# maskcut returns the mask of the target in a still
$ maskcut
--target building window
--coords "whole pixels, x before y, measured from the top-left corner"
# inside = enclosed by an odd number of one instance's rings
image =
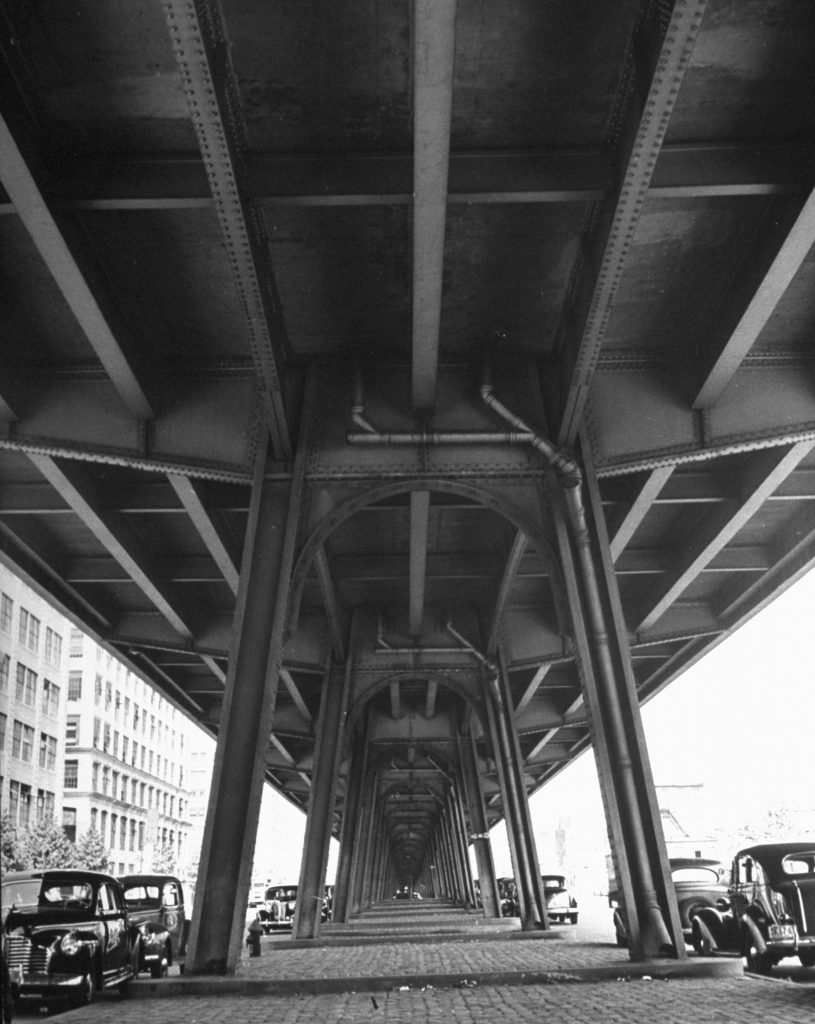
[[[91,808],[90,813],[90,829],[93,831],[98,831],[98,808]]]
[[[101,676],[97,674],[95,678],[95,682],[94,701],[96,707],[101,705],[103,689],[103,682]]]
[[[28,827],[31,820],[31,786],[19,783],[19,813],[17,823],[22,827]]]
[[[34,731],[32,727],[26,725],[18,720],[15,720],[13,724],[12,756],[23,761],[32,762],[33,742]]]
[[[137,828],[137,824],[135,820],[131,818],[129,826],[129,851],[133,852],[136,848]]]
[[[109,711],[112,704],[113,696],[112,685],[110,681],[106,681],[105,686],[105,709]]]
[[[110,748],[111,736],[111,726],[107,723],[104,724],[103,739],[103,751],[108,752]]]
[[[129,751],[129,738],[123,734],[122,739],[121,758],[123,762],[127,763],[128,759]]]
[[[66,747],[79,746],[79,733],[80,715],[69,715],[66,722],[65,743]]]
[[[5,633],[10,635],[12,630],[13,600],[3,592],[0,596],[0,630]]]
[[[10,656],[4,653],[0,653],[0,692],[7,692],[8,688],[10,671]]]
[[[21,607],[20,612],[18,641],[34,653],[38,650],[40,627],[40,620],[31,614],[25,609]]]
[[[53,771],[56,767],[57,743],[56,738],[45,733],[40,732],[39,766]]]
[[[99,776],[100,766],[99,762],[95,761],[92,764],[92,791],[95,793],[99,792]]]
[[[102,792],[104,795],[108,795],[110,788],[110,770],[108,766],[104,766],[102,770]]]
[[[110,843],[111,847],[115,847],[117,842],[118,815],[114,813],[111,813],[110,818]]]
[[[66,759],[64,763],[64,789],[78,789],[78,761],[74,759]]]
[[[69,700],[80,700],[82,692],[82,671],[69,671],[68,692],[67,696]]]
[[[61,636],[49,627],[47,627],[45,638],[45,661],[56,667],[60,667],[61,658],[62,640]]]
[[[123,774],[121,780],[121,793],[120,798],[122,802],[127,802],[127,795],[128,783],[129,779],[128,776]]]
[[[16,669],[16,687],[15,696],[18,701],[28,706],[33,708],[35,704],[37,674],[18,661]]]
[[[72,628],[70,635],[70,647],[69,651],[70,657],[81,657],[83,653],[83,642],[84,636],[80,629]]]
[[[37,818],[44,818],[53,817],[55,809],[55,793],[38,789],[37,794]]]
[[[114,770],[112,773],[112,795],[114,799],[118,799],[119,787],[119,772]]]
[[[100,741],[102,725],[101,720],[97,717],[94,718],[93,739],[93,748],[100,749]]]
[[[77,812],[75,808],[64,807],[62,814],[62,826],[67,838],[72,842],[76,842]]]
[[[41,706],[42,713],[53,717],[57,717],[59,713],[59,707],[60,687],[56,684],[47,679],[43,680]]]
[[[100,834],[104,845],[106,837],[107,831],[107,826],[108,812],[102,809],[100,819]]]
[[[120,840],[119,845],[120,849],[125,849],[127,842],[127,820],[123,815],[120,819]]]
[[[112,753],[114,757],[118,758],[119,754],[119,732],[116,730],[114,730],[113,735],[113,742]]]

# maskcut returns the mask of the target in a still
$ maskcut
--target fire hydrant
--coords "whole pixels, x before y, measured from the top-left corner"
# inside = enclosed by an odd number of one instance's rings
[[[250,951],[250,957],[259,957],[261,954],[261,937],[263,928],[258,916],[256,916],[249,926],[246,941]]]

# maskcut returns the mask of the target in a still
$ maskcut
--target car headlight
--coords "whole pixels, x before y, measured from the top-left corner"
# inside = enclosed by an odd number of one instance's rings
[[[82,942],[72,933],[67,933],[62,939],[60,943],[60,948],[63,953],[69,956],[76,955],[82,947]]]

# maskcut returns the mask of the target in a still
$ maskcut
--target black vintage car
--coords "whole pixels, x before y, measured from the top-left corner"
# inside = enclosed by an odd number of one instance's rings
[[[4,876],[2,886],[4,949],[9,971],[12,996],[15,1002],[30,998],[46,1003],[67,1002],[80,1005],[90,1002],[100,988],[118,987],[121,992],[136,975],[138,958],[138,932],[130,923],[119,883],[115,878],[102,873],[71,869],[51,869],[10,873]]]
[[[688,942],[692,941],[693,918],[704,908],[714,908],[718,913],[729,907],[728,869],[721,861],[707,858],[671,858],[669,863],[684,939]],[[612,863],[608,857],[609,883],[608,903],[613,909],[613,921],[616,944],[621,947],[628,947],[628,938],[622,892],[618,889]]]
[[[579,911],[577,900],[567,883],[566,877],[561,874],[547,874],[541,876],[543,894],[547,909],[547,915],[551,923],[564,923],[577,924]]]
[[[165,977],[171,964],[183,966],[188,932],[183,886],[179,879],[171,875],[157,874],[126,875],[120,879],[131,924],[138,928],[141,936],[139,963],[139,971],[149,971],[153,978]]]
[[[797,955],[802,965],[809,967],[815,966],[815,842],[786,842],[755,845],[742,850],[734,857],[729,897],[731,906],[725,911],[705,907],[694,918],[692,940],[694,948],[699,955],[712,955],[718,952],[736,953],[746,958],[748,970],[766,975],[783,958]]]

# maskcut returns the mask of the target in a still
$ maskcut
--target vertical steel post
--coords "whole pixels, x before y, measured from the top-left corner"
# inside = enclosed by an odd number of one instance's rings
[[[491,845],[488,832],[487,819],[480,779],[478,773],[475,740],[471,730],[465,734],[458,736],[459,757],[470,822],[473,832],[472,836],[478,873],[480,897],[485,917],[500,917],[501,913]]]
[[[349,657],[345,667],[335,667],[329,662],[325,673],[316,733],[314,760],[296,908],[292,935],[296,939],[315,939],[319,932],[325,895],[326,870],[332,829],[334,804],[343,740],[343,727],[353,659]]]
[[[520,764],[520,755],[513,725],[508,719],[507,707],[511,706],[503,672],[487,675],[485,687],[489,721],[506,811],[506,827],[520,908],[522,930],[548,929],[549,924],[543,899],[539,868]]]
[[[281,663],[290,578],[304,483],[306,437],[313,387],[309,381],[299,449],[289,484],[265,475],[269,432],[265,432],[257,455],[231,647],[206,819],[186,965],[187,974],[221,974],[234,972],[241,951],[267,753]]]
[[[333,921],[341,923],[347,923],[352,900],[354,853],[359,847],[359,837],[362,812],[362,797],[365,778],[365,763],[367,752],[366,731],[360,726],[356,731],[351,747],[350,759],[346,789],[346,795],[342,821],[342,828],[335,886],[333,909]]]

